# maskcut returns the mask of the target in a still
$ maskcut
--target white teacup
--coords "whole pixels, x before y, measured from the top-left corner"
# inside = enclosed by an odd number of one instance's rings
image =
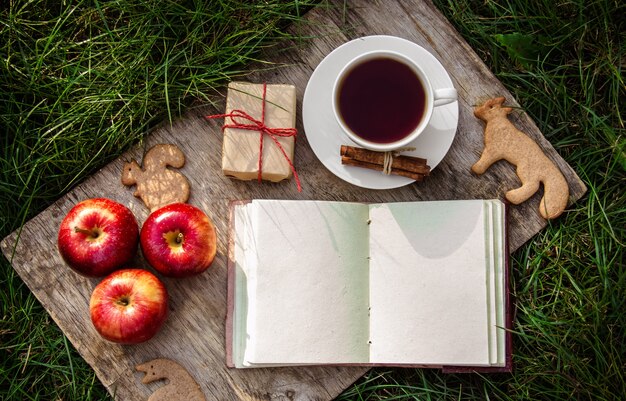
[[[381,50],[361,54],[348,62],[338,75],[335,81],[332,94],[332,108],[337,121],[348,137],[361,147],[376,151],[390,151],[405,147],[419,136],[428,125],[434,108],[457,100],[457,91],[453,88],[433,89],[430,81],[422,69],[416,62],[397,52]],[[403,94],[409,102],[401,102],[402,97],[395,97],[395,93]],[[394,73],[387,74],[385,67]],[[371,73],[367,75],[368,68]]]

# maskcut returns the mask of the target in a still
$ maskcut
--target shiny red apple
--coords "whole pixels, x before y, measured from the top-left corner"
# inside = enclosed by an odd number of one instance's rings
[[[58,234],[58,249],[65,262],[74,270],[83,275],[91,277],[100,277],[106,275],[130,262],[136,253],[138,246],[139,228],[133,213],[125,206],[112,200],[104,198],[94,198],[85,200],[75,205],[62,220]]]
[[[161,327],[167,316],[168,306],[168,293],[162,282],[152,272],[141,269],[122,269],[114,272],[105,278],[95,287],[90,300],[90,312],[92,323],[100,335],[109,341],[126,344],[134,344],[146,341],[153,337]]]
[[[203,211],[193,205],[182,203],[175,203],[163,207],[151,213],[143,225],[140,234],[140,242],[142,251],[145,258],[152,267],[165,276],[174,277],[185,277],[201,273],[207,269],[213,261],[216,254],[216,233],[213,223]]]

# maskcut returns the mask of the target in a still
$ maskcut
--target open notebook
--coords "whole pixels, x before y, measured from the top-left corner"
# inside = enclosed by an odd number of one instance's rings
[[[505,330],[509,325],[507,314],[508,301],[505,208],[499,200],[471,200],[372,204],[320,201],[255,200],[248,202],[236,202],[231,205],[231,232],[229,250],[229,308],[227,320],[227,355],[229,367],[252,367],[321,364],[357,364],[476,368],[486,371],[510,371],[510,337]]]

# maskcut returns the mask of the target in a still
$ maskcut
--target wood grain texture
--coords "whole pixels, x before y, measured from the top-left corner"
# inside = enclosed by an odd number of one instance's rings
[[[302,132],[300,108],[305,87],[314,68],[330,51],[350,39],[373,34],[393,35],[413,41],[432,52],[448,70],[459,93],[460,118],[458,131],[449,153],[425,181],[393,190],[375,191],[353,186],[334,176],[316,159],[304,135],[299,135],[296,145],[295,160],[304,191],[298,193],[293,180],[276,183],[241,182],[221,175],[222,122],[203,120],[203,115],[223,112],[225,98],[217,99],[217,107],[196,108],[174,123],[157,128],[143,144],[111,163],[24,225],[18,242],[18,232],[11,234],[1,244],[3,252],[30,289],[117,400],[145,400],[159,385],[144,385],[134,366],[154,358],[169,358],[180,363],[197,379],[207,399],[228,400],[331,400],[366,371],[364,367],[312,367],[236,370],[225,367],[224,322],[226,312],[228,204],[230,200],[259,198],[340,200],[377,202],[481,198],[502,198],[505,191],[520,185],[512,166],[500,161],[479,177],[471,173],[470,167],[478,158],[483,147],[483,125],[472,113],[472,106],[489,97],[506,96],[508,105],[516,105],[515,100],[430,2],[419,0],[379,2],[349,1],[345,13],[343,2],[309,12],[304,23],[292,28],[310,39],[296,42],[264,57],[284,65],[279,68],[253,72],[248,80],[255,82],[293,83],[298,91],[297,129]],[[188,159],[181,171],[191,182],[191,195],[189,202],[203,209],[214,221],[218,235],[218,255],[211,269],[193,279],[163,279],[171,297],[169,318],[161,332],[149,342],[135,346],[113,345],[101,339],[91,325],[88,308],[89,297],[98,280],[80,277],[64,265],[56,249],[56,233],[63,217],[75,203],[86,198],[106,196],[129,206],[142,224],[149,211],[120,181],[123,164],[133,159],[141,160],[144,151],[157,143],[172,143],[181,148]],[[515,250],[547,224],[536,212],[540,193],[522,205],[510,207],[510,249]],[[580,198],[586,189],[573,170],[556,152],[527,115],[517,114],[511,118],[518,128],[530,135],[562,170],[569,184],[571,203]],[[147,267],[139,255],[135,265]]]

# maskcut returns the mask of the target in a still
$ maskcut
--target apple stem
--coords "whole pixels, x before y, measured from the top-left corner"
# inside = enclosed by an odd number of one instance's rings
[[[181,244],[183,241],[183,239],[184,237],[182,233],[178,233],[175,239],[175,241],[177,244]]]
[[[99,232],[81,228],[77,226],[75,227],[74,228],[75,232],[83,234],[93,236],[91,237],[96,238],[98,237],[98,233]]]

